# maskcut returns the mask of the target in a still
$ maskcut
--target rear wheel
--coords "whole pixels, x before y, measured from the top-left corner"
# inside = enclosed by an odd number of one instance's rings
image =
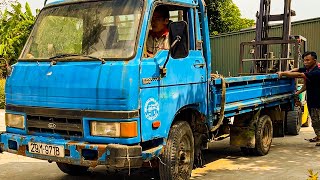
[[[183,121],[178,121],[172,126],[170,130],[169,135],[166,146],[163,153],[160,159],[163,161],[159,165],[159,174],[161,180],[186,180],[190,178],[193,166],[194,156],[194,140],[192,131],[188,123]]]
[[[290,135],[298,135],[300,131],[301,127],[302,119],[302,110],[300,106],[296,107],[295,107],[293,111],[288,111],[287,114],[286,120],[287,134]]]
[[[57,165],[60,170],[65,173],[70,175],[75,176],[86,174],[89,171],[87,171],[89,167],[83,166],[81,166],[69,164],[64,163],[56,162]]]
[[[271,146],[273,134],[273,130],[271,118],[269,116],[265,115],[263,115],[263,116],[259,118],[256,129],[256,142],[255,153],[260,156],[266,155],[269,151]]]
[[[271,118],[268,116],[266,115],[262,115],[257,122],[255,133],[255,148],[240,147],[243,154],[248,155],[256,155],[261,156],[266,155],[269,151],[271,146],[273,134],[273,130]]]

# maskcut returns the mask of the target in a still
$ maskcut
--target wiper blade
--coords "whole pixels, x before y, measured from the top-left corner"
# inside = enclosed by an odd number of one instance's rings
[[[79,55],[82,57],[86,57],[92,59],[100,60],[102,63],[103,64],[105,64],[105,60],[102,58],[88,55]]]
[[[56,55],[52,57],[48,58],[51,60],[61,58],[67,57],[78,56],[82,56],[78,54],[59,54],[57,55]]]
[[[73,57],[75,56],[88,58],[96,60],[100,60],[102,63],[103,65],[105,62],[105,60],[99,57],[96,57],[88,55],[72,54],[60,54],[49,58],[51,61],[52,59],[52,62],[56,60],[56,59],[68,57]],[[56,64],[56,63],[57,62],[53,63]]]

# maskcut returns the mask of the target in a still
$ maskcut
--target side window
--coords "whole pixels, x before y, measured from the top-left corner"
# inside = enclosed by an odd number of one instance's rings
[[[183,20],[183,10],[176,10],[168,12],[170,13],[170,20],[173,22],[175,22]]]
[[[191,49],[195,49],[195,33],[194,28],[195,26],[193,22],[188,20],[194,19],[194,13],[193,9],[180,6],[158,5],[153,11],[152,18],[149,22],[149,28],[145,45],[144,52],[144,57],[151,58],[153,57],[162,50],[169,50],[169,23],[174,22],[181,21],[183,20],[187,22],[189,29],[189,46]]]

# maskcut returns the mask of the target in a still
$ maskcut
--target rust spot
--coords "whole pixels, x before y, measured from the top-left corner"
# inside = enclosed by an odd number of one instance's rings
[[[76,148],[76,149],[82,158],[82,154],[81,154],[83,149],[87,149],[94,150],[96,149],[98,151],[98,155],[97,160],[93,161],[88,160],[84,160],[84,158],[83,157],[80,161],[80,165],[86,166],[95,167],[98,165],[98,159],[100,159],[106,151],[106,149],[107,145],[92,144],[86,143],[80,143],[75,141],[71,141],[67,143],[67,147],[70,148],[70,146],[75,146]],[[76,164],[71,161],[73,160],[70,160],[69,164]]]
[[[124,64],[127,65],[129,64],[129,61],[124,61]]]
[[[76,141],[70,141],[66,144],[69,145],[67,144],[74,145],[85,144],[89,144],[87,143],[80,143]]]
[[[106,147],[108,146],[103,146],[105,147],[98,146],[98,159],[102,157],[105,152],[106,154]]]
[[[27,156],[26,155],[26,145],[21,145],[23,146],[19,146],[17,153],[19,155]]]
[[[80,145],[76,145],[76,149],[81,155],[82,149],[84,149],[84,146]]]

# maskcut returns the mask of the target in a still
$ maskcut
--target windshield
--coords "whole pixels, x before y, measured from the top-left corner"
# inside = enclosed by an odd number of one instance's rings
[[[45,9],[40,13],[31,36],[28,41],[25,49],[21,56],[22,59],[46,59],[63,54],[73,54],[84,55],[102,58],[118,59],[129,58],[133,56],[135,52],[135,48],[142,9],[142,5],[140,0],[113,0],[109,1],[81,2],[56,6]]]

